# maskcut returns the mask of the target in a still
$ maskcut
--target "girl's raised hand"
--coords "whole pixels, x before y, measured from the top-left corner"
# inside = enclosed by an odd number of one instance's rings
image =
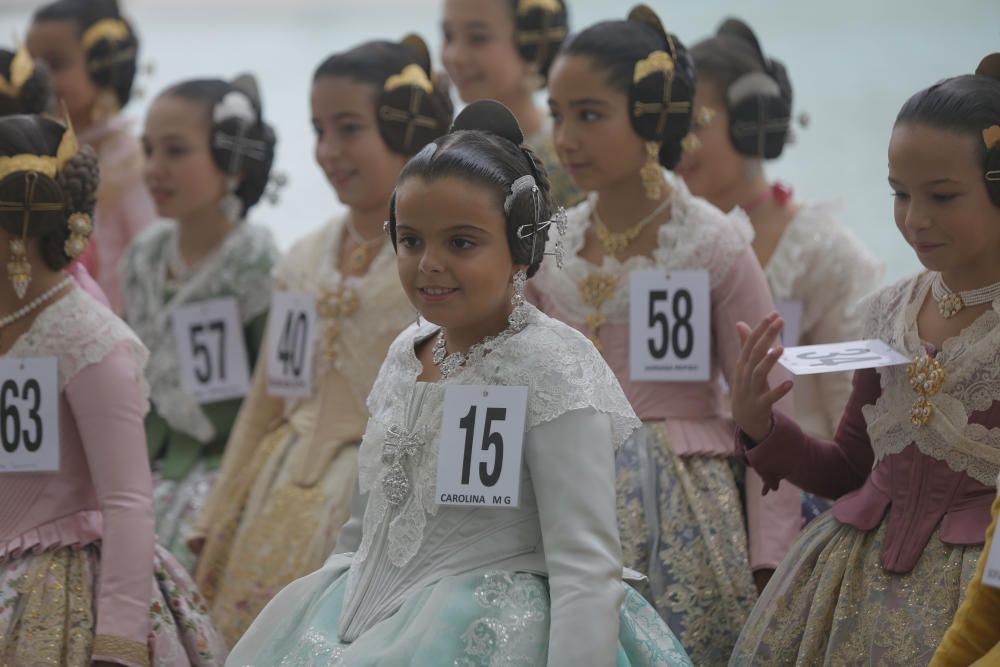
[[[772,313],[753,330],[744,322],[737,323],[737,330],[741,343],[741,349],[736,365],[731,391],[732,411],[735,422],[745,434],[755,441],[763,440],[771,430],[772,406],[792,389],[793,383],[787,380],[773,390],[768,383],[768,375],[783,352],[781,344],[775,345],[784,323],[776,313]]]

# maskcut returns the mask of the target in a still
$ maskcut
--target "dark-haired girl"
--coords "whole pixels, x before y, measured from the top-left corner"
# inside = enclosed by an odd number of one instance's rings
[[[694,101],[692,150],[686,152],[677,170],[692,194],[704,198],[725,212],[738,206],[748,215],[754,230],[752,247],[766,275],[777,307],[796,325],[786,330],[783,342],[790,346],[856,340],[862,332],[858,302],[878,286],[882,271],[881,263],[869,253],[846,227],[836,222],[832,205],[804,204],[794,200],[790,186],[767,181],[763,162],[779,157],[790,138],[792,118],[792,88],[783,64],[765,56],[753,31],[738,19],[727,19],[715,35],[694,45],[691,50],[698,78]],[[796,418],[808,433],[825,438],[832,437],[852,388],[850,373],[828,373],[798,378],[793,395]],[[813,519],[826,504],[807,495],[803,501],[804,519]]]
[[[53,92],[47,68],[44,64],[32,58],[26,47],[22,45],[14,53],[0,48],[0,117],[21,114],[40,114],[52,111],[53,101]],[[65,269],[72,276],[79,286],[103,305],[108,306],[109,302],[103,291],[90,274],[86,267],[87,258],[92,252],[94,244],[89,242],[81,255],[73,260]]]
[[[911,96],[898,114],[889,145],[889,184],[895,196],[894,213],[897,227],[927,271],[879,291],[864,304],[864,338],[880,338],[911,359],[908,364],[856,371],[853,391],[833,442],[808,436],[782,411],[772,410],[775,399],[791,390],[791,382],[772,387],[764,378],[782,352],[775,340],[783,322],[774,314],[753,330],[740,323],[742,347],[732,388],[733,410],[747,458],[772,490],[784,479],[837,502],[803,532],[760,598],[737,643],[732,664],[792,665],[872,664],[921,666],[929,662],[976,571],[1000,469],[1000,222],[1000,53],[983,60],[976,74],[949,78]]]
[[[225,650],[191,581],[167,552],[155,549],[150,475],[145,450],[142,418],[147,406],[148,387],[142,375],[148,352],[124,323],[77,286],[64,269],[86,246],[99,175],[95,154],[88,148],[79,151],[72,130],[43,117],[18,115],[0,118],[0,263],[8,269],[0,287],[0,398],[4,404],[0,457],[0,663],[7,665],[52,665],[86,667],[93,665],[162,666],[221,665]]]
[[[316,70],[311,91],[312,119],[316,134],[316,159],[349,212],[298,241],[276,270],[276,291],[297,293],[316,304],[311,395],[288,398],[273,394],[268,384],[268,361],[262,360],[226,451],[222,474],[197,524],[193,541],[204,543],[196,577],[212,605],[213,617],[230,642],[235,643],[267,602],[286,584],[319,568],[331,552],[350,511],[351,495],[357,476],[357,451],[368,417],[365,400],[391,341],[416,317],[394,271],[392,249],[382,230],[395,180],[407,158],[445,132],[451,121],[451,105],[446,88],[439,88],[424,41],[412,34],[399,43],[373,40],[327,58]],[[271,331],[283,332],[280,321]]]
[[[500,101],[513,111],[525,133],[529,144],[541,158],[550,175],[554,199],[565,207],[576,204],[583,198],[560,165],[552,145],[551,124],[544,111],[535,104],[534,95],[546,85],[550,67],[561,44],[569,32],[567,0],[444,0],[442,23],[443,39],[441,54],[442,62],[463,103],[491,98]]]
[[[638,424],[611,371],[583,336],[524,302],[524,285],[541,264],[548,229],[558,217],[541,163],[527,146],[512,114],[502,104],[477,101],[460,113],[450,133],[424,148],[402,169],[387,223],[403,288],[423,319],[407,328],[391,346],[368,399],[370,417],[360,449],[358,493],[334,554],[322,569],[290,585],[268,605],[236,647],[230,664],[469,665],[690,665],[685,653],[650,605],[621,581],[622,568],[614,510],[613,451]],[[480,463],[477,480],[489,474],[505,479],[518,498],[485,497],[481,501],[442,493],[442,486],[462,480],[443,471],[463,466],[461,448],[446,447],[446,432],[459,426],[442,420],[463,386],[476,385],[469,399],[489,416],[493,457]],[[522,389],[520,418],[514,402],[489,409],[489,396]],[[520,458],[514,441],[523,439]]]
[[[148,447],[156,478],[157,529],[160,540],[190,569],[195,561],[184,540],[209,491],[249,382],[247,378],[260,349],[270,303],[271,273],[278,255],[269,231],[245,221],[247,213],[264,195],[274,154],[275,135],[263,120],[255,82],[245,75],[233,83],[215,79],[192,80],[176,84],[159,95],[148,112],[142,140],[146,156],[145,179],[162,219],[135,239],[124,261],[122,281],[126,319],[151,352],[146,375],[151,388],[152,409],[146,419]],[[211,302],[218,307],[193,313],[191,307]]]
[[[695,71],[686,50],[646,6],[638,6],[625,21],[601,22],[569,38],[553,66],[549,91],[558,155],[578,186],[592,194],[570,212],[564,271],[545,264],[533,285],[532,298],[547,313],[587,334],[615,372],[643,424],[618,453],[618,509],[625,564],[648,575],[652,599],[697,665],[724,664],[756,596],[754,576],[762,580],[775,568],[799,531],[799,492],[783,486],[782,495],[762,497],[760,479],[747,475],[745,512],[742,473],[734,458],[731,423],[725,415],[719,374],[731,379],[739,344],[731,332],[740,319],[765,316],[773,307],[764,277],[750,246],[752,231],[742,215],[726,215],[688,192],[682,182],[667,183],[661,169],[677,166],[690,123]],[[699,374],[643,376],[633,370],[630,348],[645,349],[656,336],[668,336],[669,347],[686,347],[685,358],[697,359],[696,346],[704,349]],[[685,288],[689,300],[672,304],[673,285],[632,292],[633,274],[655,270],[662,274],[685,271],[702,285],[700,292]],[[672,333],[654,328],[676,319],[691,326]],[[639,345],[629,342],[634,329],[654,327]],[[695,308],[707,313],[701,325],[691,324]],[[629,317],[632,301],[641,303],[638,320]],[[690,363],[676,356],[676,365]]]
[[[122,312],[119,264],[132,239],[155,219],[155,209],[142,178],[142,151],[131,131],[132,122],[120,113],[130,99],[137,67],[139,43],[132,24],[121,15],[116,0],[58,0],[44,6],[35,13],[27,38],[27,45],[32,55],[47,64],[56,98],[65,103],[81,142],[95,149],[101,168],[101,182],[98,191],[95,218],[95,238],[88,254],[81,258],[87,269],[97,280],[116,312]]]

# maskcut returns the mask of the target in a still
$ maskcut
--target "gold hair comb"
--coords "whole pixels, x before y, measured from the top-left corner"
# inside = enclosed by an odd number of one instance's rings
[[[994,125],[983,130],[982,133],[983,140],[987,150],[993,149],[1000,141],[1000,125]]]
[[[0,180],[14,173],[32,171],[41,173],[51,178],[55,178],[65,165],[79,152],[79,148],[75,133],[66,113],[66,128],[61,139],[56,156],[43,156],[31,154],[22,154],[0,157]]]
[[[22,44],[17,49],[11,62],[10,69],[10,80],[7,79],[0,73],[0,93],[14,97],[18,96],[22,87],[31,77],[34,72],[35,65],[33,60],[28,52],[26,47]]]
[[[109,19],[111,18],[98,21],[88,28],[84,33],[81,40],[84,50],[88,51],[98,42],[104,39],[119,41],[126,41],[130,35],[130,31],[126,23],[119,19]]]
[[[561,12],[562,6],[559,0],[519,0],[517,10],[518,15],[524,15],[536,9],[551,13]]]
[[[674,61],[672,57],[664,51],[658,50],[651,53],[644,59],[637,62],[634,68],[633,83],[636,84],[648,76],[654,73],[659,72],[669,73],[674,71]]]
[[[409,64],[400,73],[389,77],[384,84],[384,91],[389,92],[401,87],[408,86],[413,86],[421,89],[426,93],[430,94],[433,90],[433,85],[423,68],[416,64]]]

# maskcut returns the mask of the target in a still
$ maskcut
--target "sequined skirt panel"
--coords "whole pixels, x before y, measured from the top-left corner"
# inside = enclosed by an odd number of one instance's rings
[[[532,667],[546,664],[550,617],[550,603],[547,579],[535,574],[495,570],[474,572],[444,579],[410,597],[396,613],[371,628],[351,644],[340,643],[336,635],[347,586],[347,572],[324,582],[321,572],[295,583],[296,590],[267,608],[248,632],[247,639],[254,649],[238,645],[229,664],[238,667],[332,667],[336,666],[367,667],[390,665],[480,667]],[[687,667],[692,665],[679,643],[646,600],[627,585],[621,611],[616,666]]]
[[[218,470],[209,470],[204,461],[199,461],[183,479],[177,480],[162,479],[154,470],[154,503],[157,537],[158,541],[181,563],[188,572],[193,574],[197,558],[188,548],[186,542],[192,527],[205,503],[209,493],[218,475]]]
[[[726,665],[740,630],[755,602],[756,592],[749,563],[747,533],[742,500],[742,467],[736,462],[722,457],[678,456],[670,446],[668,432],[662,423],[648,422],[624,444],[617,457],[617,510],[625,564],[650,578],[645,592],[698,666]]]
[[[861,665],[876,667],[918,667],[928,664],[949,625],[974,574],[982,546],[944,545],[936,530],[913,570],[903,575],[887,573],[879,564],[887,521],[867,532],[840,523],[828,512],[808,526],[786,556],[758,602],[742,632],[730,665],[835,667]]]
[[[33,667],[37,665],[58,665],[64,667],[90,667],[96,622],[96,591],[100,569],[100,549],[94,543],[81,549],[66,547],[12,559],[0,565],[0,667]],[[148,640],[150,663],[153,667],[205,667],[222,666],[226,656],[225,645],[209,620],[206,606],[183,568],[163,548],[157,548],[155,580],[151,582],[150,629]]]
[[[320,568],[333,549],[341,528],[349,517],[351,496],[357,473],[357,446],[345,446],[334,458],[316,484],[307,487],[292,481],[294,453],[307,442],[286,424],[265,436],[250,467],[253,472],[242,511],[211,528],[211,549],[207,548],[203,557],[211,561],[199,565],[199,579],[211,570],[215,594],[211,604],[212,617],[228,642],[234,645],[268,601],[290,582]]]

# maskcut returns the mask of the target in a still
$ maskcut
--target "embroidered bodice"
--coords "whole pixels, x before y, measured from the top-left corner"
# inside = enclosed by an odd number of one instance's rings
[[[189,435],[200,442],[209,442],[216,437],[215,429],[197,401],[183,386],[171,320],[172,311],[178,306],[216,298],[231,297],[236,299],[240,318],[245,325],[268,310],[271,297],[271,272],[279,254],[268,229],[246,223],[239,224],[215,251],[181,285],[168,284],[167,259],[176,241],[176,225],[171,222],[161,222],[147,230],[134,241],[123,264],[124,317],[151,352],[147,373],[153,405],[171,428]]]

